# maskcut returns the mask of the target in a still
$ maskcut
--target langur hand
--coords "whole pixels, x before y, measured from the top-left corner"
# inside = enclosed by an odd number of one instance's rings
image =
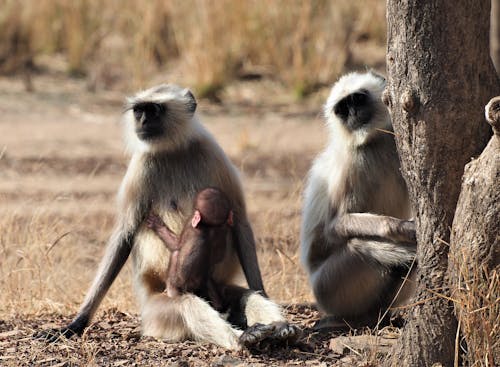
[[[165,228],[166,226],[162,219],[156,214],[152,212],[151,211],[145,221],[146,226],[151,229],[158,231],[162,228]]]

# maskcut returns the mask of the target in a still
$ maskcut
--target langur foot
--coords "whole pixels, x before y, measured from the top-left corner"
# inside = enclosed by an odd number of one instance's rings
[[[48,343],[54,343],[61,340],[70,338],[75,335],[78,335],[79,333],[67,327],[57,329],[49,329],[38,332],[33,334],[33,338],[39,340],[44,341]]]
[[[240,337],[240,343],[244,346],[248,348],[257,346],[261,344],[279,344],[283,343],[290,344],[295,344],[301,335],[301,329],[294,325],[292,325],[286,322],[276,322],[266,325],[257,323],[247,328]]]
[[[352,328],[348,323],[333,316],[327,316],[317,321],[314,325],[312,329],[315,331],[323,332],[328,331],[346,331]]]
[[[62,328],[56,329],[50,329],[44,330],[34,334],[33,338],[51,343],[64,339],[68,339],[75,335],[82,335],[83,332],[88,323],[86,317],[82,317],[74,320],[67,326]]]

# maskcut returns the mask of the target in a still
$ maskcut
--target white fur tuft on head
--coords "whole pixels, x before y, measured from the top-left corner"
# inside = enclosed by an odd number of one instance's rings
[[[333,86],[324,108],[324,113],[326,118],[329,117],[336,103],[346,96],[362,89],[367,90],[375,99],[380,99],[386,84],[385,79],[380,75],[370,71],[365,73],[352,72],[342,76]]]
[[[377,129],[392,131],[392,126],[388,110],[381,100],[381,96],[386,84],[385,78],[374,72],[371,71],[363,73],[355,72],[349,73],[343,76],[334,84],[324,107],[324,115],[333,139],[349,140],[345,143],[351,143],[355,145],[362,145],[377,133]],[[336,104],[345,97],[360,90],[368,92],[373,100],[376,101],[374,114],[369,124],[353,132],[348,132],[346,128],[335,114],[333,110]]]

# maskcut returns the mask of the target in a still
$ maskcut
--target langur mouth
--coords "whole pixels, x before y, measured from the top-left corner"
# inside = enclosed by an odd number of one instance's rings
[[[370,124],[371,121],[368,119],[362,119],[364,120],[358,119],[349,119],[346,121],[344,121],[344,125],[347,127],[352,131],[359,130],[366,127]]]
[[[157,129],[142,129],[138,131],[136,131],[136,133],[137,137],[141,140],[146,141],[153,140],[160,137],[162,135],[162,131]]]

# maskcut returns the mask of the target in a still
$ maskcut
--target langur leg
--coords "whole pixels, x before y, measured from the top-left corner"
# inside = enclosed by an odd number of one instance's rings
[[[233,324],[246,328],[243,334],[240,338],[240,342],[246,346],[251,346],[259,343],[264,340],[271,341],[285,341],[291,343],[295,342],[301,334],[300,329],[294,325],[290,325],[283,316],[281,307],[267,298],[263,296],[258,292],[240,287],[230,285],[220,286],[222,298],[228,302],[229,308],[229,313],[228,320]]]
[[[142,315],[142,326],[144,335],[151,336],[174,342],[183,340],[190,338],[196,341],[207,342],[213,343],[228,349],[238,350],[240,347],[238,339],[243,332],[234,328],[221,317],[219,313],[212,308],[207,302],[192,294],[185,294],[178,297],[171,298],[164,294],[156,294],[150,298],[143,308]]]
[[[179,276],[178,261],[179,263],[179,250],[175,250],[171,252],[171,253],[168,265],[167,274],[166,288],[166,292],[169,297],[175,297],[180,294],[178,286],[179,282],[177,279]]]
[[[374,325],[387,315],[388,308],[409,294],[403,286],[402,292],[398,292],[404,277],[409,271],[414,253],[398,253],[392,244],[374,241],[363,241],[356,239],[348,242],[347,248],[331,254],[311,276],[311,280],[315,297],[321,310],[327,314],[328,318],[319,322],[317,327],[340,328]]]
[[[324,327],[343,327],[350,325],[366,323],[368,320],[359,319],[368,314],[371,319],[369,323],[377,322],[378,310],[374,310],[381,304],[380,295],[386,291],[387,284],[391,281],[389,272],[383,267],[346,249],[341,251],[336,251],[327,258],[323,263],[311,276],[311,281],[314,294],[320,309],[330,317],[324,323]]]

